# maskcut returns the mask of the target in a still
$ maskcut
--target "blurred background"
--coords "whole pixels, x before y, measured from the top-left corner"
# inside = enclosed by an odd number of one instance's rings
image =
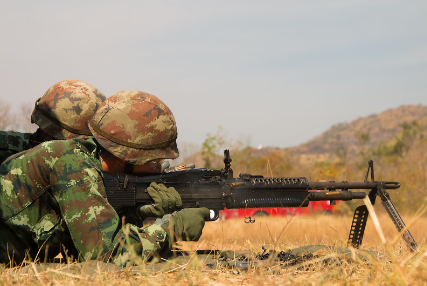
[[[142,90],[158,96],[170,107],[176,117],[179,134],[178,142],[181,156],[174,164],[195,163],[197,167],[221,168],[222,149],[230,148],[235,172],[248,172],[271,176],[305,176],[313,180],[362,180],[368,159],[375,159],[376,179],[401,181],[403,187],[393,195],[399,208],[414,212],[426,202],[426,159],[427,95],[427,2],[421,1],[309,1],[121,1],[0,1],[0,130],[14,129],[28,132],[34,130],[29,119],[34,103],[54,83],[67,79],[83,80],[95,86],[108,96],[125,89]]]

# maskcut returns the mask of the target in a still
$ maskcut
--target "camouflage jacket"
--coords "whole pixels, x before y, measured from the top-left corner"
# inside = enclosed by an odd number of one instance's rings
[[[166,238],[168,233],[159,226],[154,224],[144,228],[139,228],[131,224],[123,225],[121,219],[107,201],[101,172],[102,168],[96,143],[91,139],[75,139],[64,141],[48,141],[11,160],[7,161],[0,166],[0,262],[10,263],[12,258],[16,264],[26,259],[45,261],[52,258],[65,248],[67,257],[73,256],[81,261],[96,259],[112,261],[121,266],[147,260],[164,248],[168,248]]]
[[[0,131],[0,165],[10,156],[23,151],[27,150],[36,146],[42,141],[38,131],[34,133],[24,133],[13,131]]]

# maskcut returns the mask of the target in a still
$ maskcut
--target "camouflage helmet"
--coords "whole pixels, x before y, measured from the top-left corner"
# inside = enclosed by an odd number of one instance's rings
[[[171,111],[165,103],[155,96],[141,91],[130,90],[126,90],[117,93],[111,96],[102,103],[90,122],[89,128],[99,144],[117,157],[133,165],[141,165],[152,160],[161,159],[176,159],[179,155],[176,143],[177,133],[176,123],[173,115]]]
[[[47,90],[43,96],[36,101],[34,109],[31,116],[31,122],[36,124],[46,133],[55,139],[60,140],[92,136],[88,127],[88,123],[99,106],[106,98],[103,93],[93,86],[83,81],[71,80],[65,80],[55,84]]]

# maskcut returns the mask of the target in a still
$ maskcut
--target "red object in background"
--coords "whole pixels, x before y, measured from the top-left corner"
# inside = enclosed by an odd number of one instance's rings
[[[330,214],[334,212],[335,205],[331,205],[329,201],[310,201],[308,207],[296,208],[295,207],[289,208],[259,208],[237,209],[226,209],[220,211],[219,218],[224,220],[226,219],[241,218],[245,217],[270,216],[284,216],[297,215],[319,213],[326,213]],[[338,200],[336,203],[337,204],[341,203]]]

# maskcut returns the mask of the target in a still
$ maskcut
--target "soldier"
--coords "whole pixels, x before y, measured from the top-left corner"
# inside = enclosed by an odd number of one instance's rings
[[[34,109],[31,116],[31,122],[37,124],[39,127],[37,131],[33,133],[24,133],[13,131],[0,131],[0,165],[10,156],[16,153],[27,150],[36,146],[42,142],[52,140],[65,140],[75,138],[86,138],[92,136],[88,127],[88,123],[99,106],[106,98],[103,93],[93,86],[83,81],[71,80],[65,80],[55,84],[47,90],[43,96],[36,101]]]
[[[171,111],[161,100],[150,94],[138,91],[122,91],[110,97],[102,103],[90,122],[90,129],[95,137],[87,139],[76,139],[45,142],[21,155],[0,165],[0,262],[14,264],[27,259],[44,261],[53,257],[61,250],[68,257],[73,256],[81,261],[96,259],[111,261],[121,266],[151,259],[156,254],[165,255],[171,248],[175,239],[198,240],[210,211],[206,208],[178,210],[181,206],[181,201],[177,191],[166,189],[165,185],[152,183],[148,190],[156,203],[142,208],[140,212],[141,216],[152,216],[161,217],[148,227],[140,228],[132,224],[122,222],[119,216],[108,202],[103,184],[103,171],[113,172],[146,173],[159,172],[161,159],[173,159],[179,157],[176,143],[177,131],[175,120]]]

